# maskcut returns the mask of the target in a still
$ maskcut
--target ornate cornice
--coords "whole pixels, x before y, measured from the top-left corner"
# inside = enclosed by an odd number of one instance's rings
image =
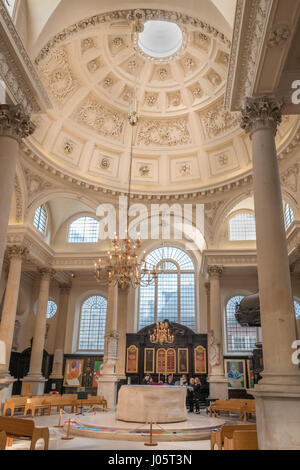
[[[227,83],[227,87],[225,97],[225,108],[238,110],[243,102],[244,97],[252,94],[252,89],[260,51],[263,39],[264,39],[270,11],[273,5],[273,0],[237,0],[236,12],[233,36]],[[237,81],[234,77],[238,77]]]
[[[113,11],[93,16],[82,20],[66,28],[57,34],[44,46],[35,59],[35,63],[39,64],[44,57],[48,55],[51,50],[74,35],[81,32],[105,23],[131,21],[135,19],[137,10],[133,9]],[[216,38],[225,44],[229,48],[232,44],[225,35],[209,24],[198,18],[195,18],[178,12],[153,9],[139,9],[138,12],[141,15],[143,23],[149,20],[158,20],[171,21],[183,25],[190,25],[200,31],[211,37]]]
[[[22,139],[27,137],[33,133],[35,129],[35,125],[30,121],[29,115],[25,113],[23,107],[20,105],[14,105],[0,104],[0,136],[11,137],[19,141]]]
[[[281,123],[282,115],[282,101],[277,98],[269,96],[261,96],[257,97],[246,97],[242,107],[242,116],[241,127],[250,134],[259,129],[267,127],[271,128],[276,133],[278,125]]]
[[[51,108],[51,104],[47,94],[35,68],[30,59],[7,10],[0,0],[0,38],[1,42],[0,61],[0,76],[4,82],[11,98],[14,103],[22,105],[24,109],[27,113],[38,112],[42,109]]]

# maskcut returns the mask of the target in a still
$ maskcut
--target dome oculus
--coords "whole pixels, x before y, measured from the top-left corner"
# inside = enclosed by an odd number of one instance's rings
[[[160,59],[165,59],[170,57],[177,53],[181,48],[183,44],[183,33],[179,26],[175,23],[164,21],[152,21],[152,20],[145,23],[143,32],[139,34],[138,46],[144,53],[153,58]]]

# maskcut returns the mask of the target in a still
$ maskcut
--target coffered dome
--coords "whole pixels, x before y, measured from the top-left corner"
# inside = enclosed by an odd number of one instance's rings
[[[232,113],[224,109],[223,102],[231,42],[219,31],[202,20],[177,13],[158,10],[138,10],[146,23],[144,31],[134,49],[131,37],[131,23],[137,10],[125,10],[95,16],[73,25],[56,35],[40,52],[36,58],[38,71],[53,103],[53,109],[46,114],[34,116],[37,130],[28,143],[30,149],[56,168],[89,184],[95,184],[116,191],[126,191],[128,187],[130,149],[132,129],[127,119],[128,106],[136,84],[138,97],[141,107],[141,118],[134,132],[133,164],[132,169],[133,190],[137,192],[165,194],[201,190],[249,174],[251,166],[248,138],[239,127],[239,113]],[[293,117],[285,120],[278,134],[278,144],[290,134],[293,124]]]

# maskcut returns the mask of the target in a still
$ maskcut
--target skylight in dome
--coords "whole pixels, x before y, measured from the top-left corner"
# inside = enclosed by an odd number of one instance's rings
[[[158,58],[166,58],[173,55],[182,47],[183,41],[183,34],[179,26],[175,23],[164,21],[149,21],[145,23],[143,32],[139,34],[139,38],[138,45],[143,52],[151,57]]]

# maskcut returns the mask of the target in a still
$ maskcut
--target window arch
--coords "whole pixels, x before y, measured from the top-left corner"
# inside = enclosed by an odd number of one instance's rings
[[[48,302],[47,311],[47,319],[49,319],[53,318],[57,311],[57,305],[53,300],[49,300]]]
[[[291,225],[294,220],[294,214],[292,209],[289,204],[286,203],[284,207],[284,215],[285,229],[287,230],[290,225]]]
[[[78,349],[88,351],[95,350],[100,351],[104,350],[104,341],[106,324],[107,300],[101,296],[91,296],[83,302],[81,309]]]
[[[15,9],[16,0],[5,0],[5,2],[4,2],[11,17],[13,17]]]
[[[255,348],[257,337],[256,327],[242,327],[237,321],[235,317],[236,305],[240,303],[244,296],[238,296],[238,295],[230,298],[226,304],[225,313],[226,333],[227,351],[230,352],[251,351]]]
[[[295,298],[294,300],[294,307],[296,319],[300,318],[300,304]]]
[[[256,229],[255,218],[252,214],[245,212],[241,212],[231,217],[229,221],[229,241],[237,241],[256,240]]]
[[[41,205],[35,212],[33,224],[35,228],[39,231],[44,234],[46,233],[47,221],[48,217],[47,212],[45,205]]]
[[[71,223],[69,227],[68,240],[69,243],[97,243],[99,236],[99,222],[94,218],[85,216],[77,219]]]
[[[139,329],[157,321],[162,321],[165,319],[185,325],[192,329],[196,327],[195,275],[195,267],[189,255],[179,248],[169,246],[156,249],[148,254],[146,258],[147,268],[156,266],[158,274],[157,279],[154,283],[149,286],[141,286],[139,293]]]

